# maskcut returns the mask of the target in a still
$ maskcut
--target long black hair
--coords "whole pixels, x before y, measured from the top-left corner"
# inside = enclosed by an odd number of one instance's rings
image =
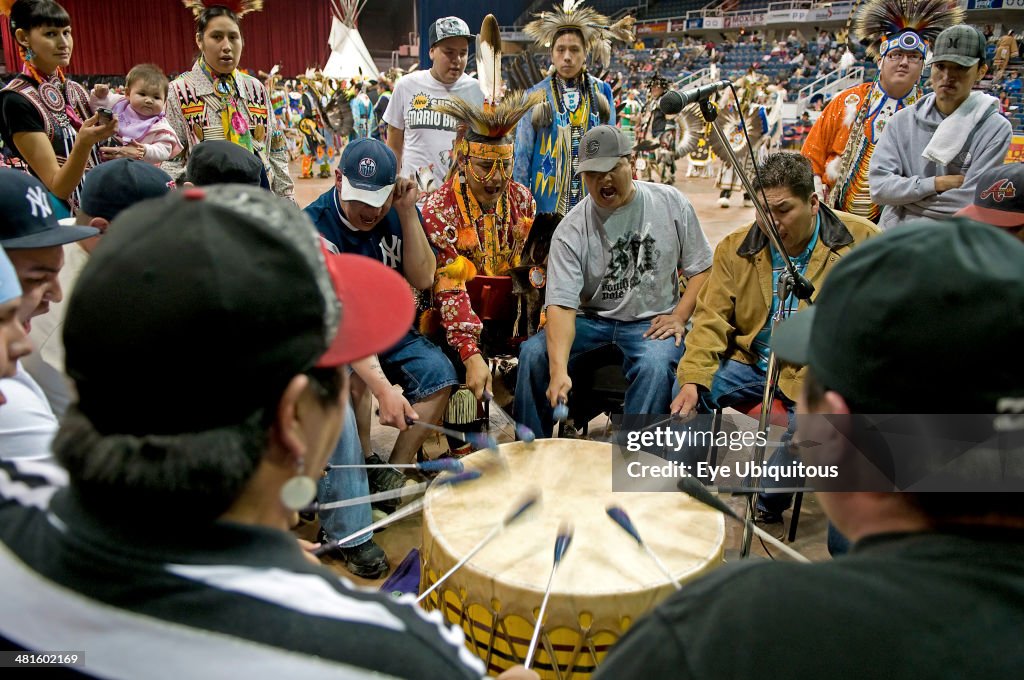
[[[71,18],[67,11],[59,4],[53,0],[16,0],[10,11],[10,29],[12,38],[17,42],[16,32],[19,28],[27,33],[33,29],[42,26],[51,26],[59,28],[64,28],[71,25]]]

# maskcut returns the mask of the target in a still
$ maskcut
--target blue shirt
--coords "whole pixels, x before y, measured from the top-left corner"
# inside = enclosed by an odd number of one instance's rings
[[[332,187],[304,209],[322,236],[335,245],[341,253],[363,255],[374,259],[404,275],[402,259],[403,247],[403,234],[400,219],[396,210],[392,207],[382,220],[372,230],[362,231],[352,226],[342,213],[336,189]]]
[[[758,353],[758,367],[763,371],[767,372],[773,317],[778,313],[780,300],[774,293],[777,289],[780,276],[785,269],[785,264],[781,256],[773,246],[769,245],[772,261],[772,302],[768,317],[764,326],[755,337],[751,347]],[[798,255],[790,258],[799,273],[804,275],[811,256],[818,240],[820,230],[821,216],[819,211],[817,216],[814,230],[804,251]],[[799,302],[791,292],[784,302],[787,316],[795,312]]]

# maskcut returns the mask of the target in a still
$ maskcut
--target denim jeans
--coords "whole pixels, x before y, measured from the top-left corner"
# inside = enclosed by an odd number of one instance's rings
[[[441,390],[459,383],[452,362],[441,348],[415,330],[410,330],[398,343],[387,351],[379,354],[379,358],[383,371],[390,382],[401,386],[405,397],[412,405],[420,402]]]
[[[714,375],[711,391],[711,401],[720,408],[724,408],[743,403],[758,402],[762,401],[766,378],[766,374],[758,367],[731,360],[724,360]],[[792,501],[793,493],[764,493],[758,495],[757,509],[772,514],[779,514],[788,509]],[[777,389],[775,396],[785,404],[788,416],[788,428],[782,439],[785,443],[791,439],[796,426],[795,403]],[[776,449],[767,462],[768,465],[781,465],[796,464],[798,460],[789,451],[784,444]],[[775,481],[771,478],[764,478],[761,483],[767,490],[775,486],[791,486],[792,482],[788,480]]]
[[[366,468],[346,468],[342,469],[330,469],[318,484],[318,502],[325,503],[368,495],[369,491]],[[372,523],[372,509],[369,503],[322,511],[319,514],[320,523],[329,540],[337,540]],[[361,464],[365,462],[359,439],[354,410],[349,402],[346,407],[346,412],[342,432],[334,452],[329,460],[329,464]],[[357,546],[371,539],[372,531],[346,543],[343,547]]]
[[[625,395],[624,408],[625,414],[667,414],[671,403],[676,368],[683,352],[683,346],[675,347],[675,337],[660,340],[644,339],[642,334],[650,328],[650,321],[623,322],[594,317],[577,315],[575,323],[576,332],[568,363],[569,376],[573,377],[575,368],[586,354],[610,345],[617,346],[624,356],[623,370],[629,386]],[[514,409],[516,420],[530,428],[539,436],[550,436],[553,428],[553,411],[546,396],[550,375],[545,333],[543,329],[524,343],[520,350]]]

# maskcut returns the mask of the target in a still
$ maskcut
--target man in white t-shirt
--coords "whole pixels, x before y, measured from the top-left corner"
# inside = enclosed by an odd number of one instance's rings
[[[434,186],[420,184],[426,194],[442,185],[451,162],[451,151],[456,134],[458,120],[437,110],[438,105],[455,95],[479,107],[483,102],[483,94],[476,79],[464,74],[471,35],[467,23],[456,17],[445,17],[434,22],[429,29],[431,68],[402,77],[397,83],[384,117],[388,127],[387,143],[397,157],[401,176],[415,178],[422,169],[430,169],[422,175],[428,182],[432,177]]]
[[[0,244],[5,250],[17,274],[22,294],[17,316],[26,329],[30,330],[30,319],[47,313],[50,303],[61,301],[62,293],[58,275],[64,263],[63,245],[96,235],[99,230],[89,227],[60,225],[55,215],[46,188],[34,177],[16,170],[0,169]],[[13,377],[0,379],[0,391],[8,401],[0,411],[0,458],[49,458],[50,444],[56,432],[58,424],[43,391],[19,363]]]

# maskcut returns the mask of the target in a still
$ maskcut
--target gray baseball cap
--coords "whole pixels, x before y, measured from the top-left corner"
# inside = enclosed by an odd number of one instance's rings
[[[474,36],[470,31],[469,27],[465,21],[454,16],[440,18],[433,22],[429,28],[428,35],[428,40],[431,47],[432,47],[442,40],[455,37],[464,37],[468,40]]]
[[[986,41],[985,37],[976,27],[965,24],[959,24],[945,29],[937,36],[932,47],[934,53],[928,61],[929,65],[938,62],[951,62],[964,67],[971,67],[984,60],[986,55],[985,49]]]
[[[586,133],[580,142],[578,172],[608,172],[617,164],[620,158],[631,156],[632,152],[632,145],[624,133],[616,127],[608,125],[602,125],[593,128]]]

